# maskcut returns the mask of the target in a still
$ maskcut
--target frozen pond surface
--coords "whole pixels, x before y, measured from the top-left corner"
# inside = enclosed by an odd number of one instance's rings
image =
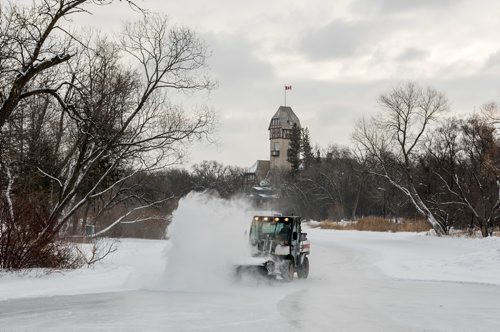
[[[468,265],[464,255],[472,255],[474,247],[495,266],[499,262],[487,255],[500,255],[499,242],[476,242],[458,239],[440,239],[415,235],[325,231],[316,229],[309,231],[312,246],[310,279],[290,282],[257,283],[252,281],[229,283],[222,287],[178,291],[143,287],[133,290],[119,290],[95,294],[64,295],[8,299],[0,302],[0,331],[81,331],[101,330],[186,331],[435,331],[500,331],[500,287],[489,282],[495,269],[488,269],[481,264],[481,257],[475,257],[477,264]],[[437,258],[430,260],[429,253],[438,252]],[[417,275],[419,280],[407,280],[410,275]],[[475,283],[470,280],[475,273],[479,275]]]

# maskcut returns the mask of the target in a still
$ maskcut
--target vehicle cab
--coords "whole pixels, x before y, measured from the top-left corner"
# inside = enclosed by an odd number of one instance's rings
[[[252,252],[253,256],[269,256],[276,260],[287,260],[292,262],[295,269],[303,265],[306,257],[310,252],[310,244],[307,238],[307,233],[302,232],[300,216],[254,216],[251,225],[249,235],[249,240],[252,247]]]

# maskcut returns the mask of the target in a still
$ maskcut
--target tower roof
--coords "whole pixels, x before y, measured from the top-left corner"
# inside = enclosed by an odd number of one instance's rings
[[[284,129],[292,129],[294,124],[296,124],[299,128],[301,127],[299,119],[297,116],[293,111],[291,107],[287,106],[280,106],[279,108],[272,118],[273,119],[279,119],[278,123],[276,126],[271,119],[271,122],[269,128],[274,127],[278,127]]]

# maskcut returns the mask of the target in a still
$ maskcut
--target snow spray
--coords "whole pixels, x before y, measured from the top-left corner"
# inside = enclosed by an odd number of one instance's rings
[[[173,218],[168,230],[171,245],[166,254],[167,258],[166,270],[163,287],[170,289],[189,291],[210,290],[223,288],[232,283],[235,271],[235,267],[239,259],[250,256],[250,250],[246,234],[250,224],[252,215],[250,204],[242,199],[225,200],[206,193],[190,193],[179,201],[179,206],[173,214]]]

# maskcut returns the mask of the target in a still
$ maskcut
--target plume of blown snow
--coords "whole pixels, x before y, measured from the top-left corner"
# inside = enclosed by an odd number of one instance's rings
[[[175,212],[168,232],[171,244],[166,254],[167,258],[166,271],[162,286],[169,289],[182,290],[210,290],[216,288],[223,288],[232,283],[235,267],[241,259],[250,255],[250,251],[246,234],[251,220],[251,211],[249,203],[241,199],[231,200],[225,200],[206,193],[191,193],[180,200],[178,208]]]

